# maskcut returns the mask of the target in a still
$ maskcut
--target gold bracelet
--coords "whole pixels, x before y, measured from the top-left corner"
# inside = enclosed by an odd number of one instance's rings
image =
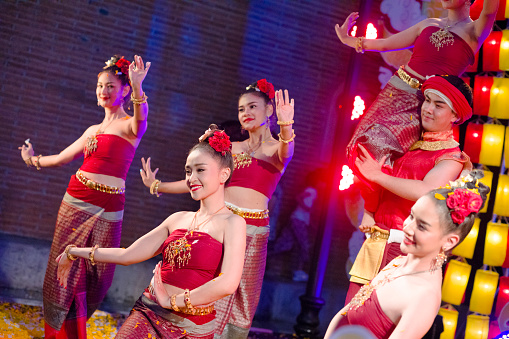
[[[99,248],[99,245],[95,245],[91,250],[89,254],[89,259],[92,266],[95,266],[96,264],[96,262],[94,260],[94,255],[97,248]]]
[[[27,157],[29,158],[23,159],[27,166],[27,167],[31,167],[34,166],[31,159],[33,157],[31,156]]]
[[[281,133],[278,134],[279,140],[279,141],[287,144],[294,141],[295,136],[296,138],[296,133],[295,135],[294,130],[292,130],[292,136],[291,138],[286,140],[282,137]]]
[[[42,154],[38,155],[35,161],[35,165],[38,171],[39,170],[41,169],[40,163],[40,159],[42,156]]]
[[[78,257],[71,254],[70,253],[70,249],[78,246],[74,245],[75,244],[69,244],[71,245],[67,245],[64,252],[69,260],[74,261],[78,259]]]
[[[158,192],[158,188],[161,181],[157,179],[151,184],[150,189],[150,194],[155,195],[158,197],[162,194],[160,194]]]
[[[176,304],[176,296],[178,295],[174,294],[170,297],[170,301],[171,307],[174,311],[179,312],[179,309],[177,305]]]
[[[292,125],[294,122],[293,118],[292,120],[286,121],[277,121],[277,124],[280,126],[285,126]]]
[[[131,101],[136,105],[146,104],[147,102],[148,97],[144,94],[146,93],[144,91],[143,94],[141,98],[140,99],[136,99],[134,96],[134,94],[132,91],[131,96]]]
[[[190,293],[189,289],[185,289],[184,294],[184,300],[186,307],[187,311],[192,312],[194,308],[192,304],[191,303],[190,297]]]
[[[364,53],[364,49],[363,42],[365,38],[363,37],[358,37],[357,40],[355,48],[356,52],[359,53],[363,54]]]

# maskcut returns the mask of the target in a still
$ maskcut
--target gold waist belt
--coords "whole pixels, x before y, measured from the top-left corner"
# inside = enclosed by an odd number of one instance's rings
[[[227,204],[227,208],[235,214],[236,214],[244,218],[253,219],[265,219],[269,217],[269,210],[258,211],[258,212],[247,211],[243,209],[234,206],[228,205]]]
[[[414,78],[404,70],[403,66],[402,66],[398,69],[397,73],[400,78],[401,79],[411,87],[415,89],[420,89],[422,85],[422,84],[418,79]]]
[[[375,241],[381,239],[388,240],[389,238],[390,232],[382,229],[377,226],[372,226],[370,230],[371,231],[369,231],[365,233],[370,234],[370,238]]]
[[[80,170],[78,169],[76,173],[76,177],[80,182],[86,186],[91,189],[97,190],[105,193],[114,194],[124,194],[125,192],[125,187],[116,187],[110,186],[103,184],[98,183],[87,178],[86,177],[86,176],[82,174]]]
[[[214,304],[211,305],[203,307],[199,307],[193,306],[193,308],[192,309],[184,308],[179,308],[179,310],[178,312],[186,314],[195,315],[201,315],[199,316],[207,315],[213,312],[214,310]]]

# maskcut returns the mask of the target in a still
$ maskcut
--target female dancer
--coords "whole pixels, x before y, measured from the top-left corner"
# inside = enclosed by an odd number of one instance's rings
[[[88,258],[91,265],[100,262],[128,265],[146,260],[162,252],[164,261],[156,266],[151,284],[136,303],[130,315],[118,333],[116,338],[135,338],[149,334],[155,338],[174,338],[189,337],[212,338],[215,327],[213,302],[234,292],[239,283],[243,264],[243,254],[245,250],[245,221],[228,210],[224,202],[224,186],[229,182],[233,166],[229,137],[224,132],[214,130],[192,148],[187,158],[185,183],[193,199],[200,201],[200,209],[196,212],[178,212],[171,215],[159,226],[139,239],[126,249],[90,247],[80,248],[72,244],[55,260],[59,262],[58,271],[58,280],[66,287],[73,261],[79,257]]]
[[[115,265],[102,264],[95,266],[80,264],[75,266],[70,274],[67,290],[54,283],[57,266],[55,259],[64,249],[69,242],[84,246],[97,242],[103,246],[119,246],[124,204],[125,179],[136,149],[147,128],[148,105],[146,96],[142,89],[142,83],[150,67],[149,61],[145,66],[140,56],[135,56],[135,61],[130,63],[122,57],[115,56],[106,62],[104,69],[99,73],[96,92],[99,106],[104,108],[105,116],[101,124],[90,126],[79,139],[58,154],[46,156],[34,156],[34,151],[29,141],[21,147],[21,156],[28,166],[43,167],[51,167],[64,165],[84,155],[84,163],[71,179],[59,211],[44,282],[43,295],[46,338],[65,337],[86,337],[86,321],[93,313],[102,301],[113,279]],[[131,100],[134,105],[134,117],[127,115],[122,105],[132,89]]]
[[[422,197],[414,204],[408,217],[404,223],[404,240],[401,244],[401,250],[407,257],[397,257],[369,283],[362,288],[349,303],[333,318],[324,338],[328,339],[337,327],[348,324],[355,324],[365,326],[378,338],[422,338],[431,326],[440,306],[442,277],[441,268],[446,258],[446,253],[462,241],[470,231],[477,213],[485,202],[489,188],[478,181],[482,176],[482,172],[474,171],[466,177],[459,179],[447,187],[433,190]]]
[[[364,196],[367,205],[375,206],[372,210],[365,211],[360,230],[370,235],[363,245],[350,272],[351,282],[347,297],[347,303],[362,285],[373,279],[379,269],[401,254],[400,245],[403,239],[403,223],[415,201],[435,187],[443,185],[459,177],[463,169],[471,169],[471,164],[467,156],[459,150],[459,145],[453,138],[452,125],[458,120],[465,121],[471,116],[472,93],[470,87],[460,78],[453,76],[434,76],[423,83],[422,90],[426,99],[421,109],[423,132],[422,140],[416,142],[405,155],[395,161],[391,175],[384,173],[381,168],[385,158],[378,162],[369,156],[363,146],[359,146],[361,152],[355,163],[361,173],[368,181],[381,187],[378,195]]]
[[[238,118],[242,126],[249,134],[249,138],[242,142],[234,142],[232,148],[235,167],[231,182],[224,192],[228,209],[245,218],[247,225],[247,237],[245,261],[242,277],[238,290],[232,296],[216,301],[217,321],[216,333],[224,338],[246,338],[258,304],[265,267],[269,230],[268,203],[286,167],[292,158],[294,150],[294,134],[292,128],[294,113],[294,100],[289,98],[288,90],[274,92],[273,86],[264,79],[250,85],[240,97]],[[142,158],[143,168],[141,175],[145,185],[151,188],[151,193],[182,193],[185,187],[184,182],[161,182],[155,179],[156,170],[152,173],[149,158],[146,163]],[[273,113],[272,100],[275,96],[277,120],[280,127],[279,141],[272,138],[269,125],[269,119]]]
[[[222,131],[214,130],[191,149],[186,162],[186,185],[193,199],[200,201],[200,209],[196,212],[178,212],[171,215],[159,226],[136,241],[128,249],[91,247],[81,248],[71,245],[55,260],[59,262],[58,275],[59,282],[66,286],[72,264],[79,257],[87,259],[92,266],[97,262],[128,265],[144,261],[162,252],[164,260],[156,266],[151,284],[136,303],[130,315],[117,334],[117,338],[143,338],[148,335],[154,338],[213,338],[215,326],[213,302],[234,292],[238,286],[242,272],[243,256],[245,249],[245,220],[226,209],[224,198],[224,186],[229,182],[233,168],[230,138]]]
[[[359,123],[347,148],[348,159],[353,169],[358,152],[357,145],[362,145],[377,161],[388,155],[389,166],[397,158],[402,156],[420,136],[420,107],[424,99],[419,89],[426,78],[432,75],[461,75],[468,64],[473,64],[475,54],[491,31],[498,7],[499,0],[484,0],[483,9],[478,19],[474,21],[469,18],[470,0],[443,0],[442,5],[447,11],[447,18],[428,18],[403,31],[384,39],[369,39],[351,37],[348,33],[355,23],[359,13],[351,13],[342,26],[336,25],[336,32],[341,42],[361,53],[366,50],[383,52],[404,49],[413,47],[413,54],[408,64],[400,68],[380,93]],[[357,170],[358,177],[364,179]],[[463,119],[456,122],[461,123]]]

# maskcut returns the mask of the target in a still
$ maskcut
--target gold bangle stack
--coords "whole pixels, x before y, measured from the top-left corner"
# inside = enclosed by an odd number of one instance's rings
[[[74,245],[75,244],[69,244],[71,245],[67,245],[64,252],[69,260],[74,261],[78,259],[78,257],[71,254],[70,253],[70,249],[78,246]]]
[[[136,105],[146,104],[147,102],[148,97],[146,95],[144,91],[143,94],[141,98],[139,99],[137,99],[134,97],[134,93],[131,93],[131,101]]]
[[[158,197],[162,194],[158,193],[158,188],[161,181],[157,179],[151,184],[150,190],[150,194],[155,195]]]
[[[296,138],[296,133],[295,135],[294,130],[292,130],[292,135],[290,139],[285,139],[287,140],[283,139],[283,138],[281,133],[278,134],[279,140],[279,141],[284,143],[287,144],[294,141],[295,136]]]
[[[293,120],[285,121],[277,121],[277,124],[280,126],[288,126],[294,124],[294,120],[292,119]]]
[[[95,260],[94,259],[95,252],[99,246],[100,245],[95,245],[91,250],[89,254],[89,259],[92,266],[95,266],[96,264]]]
[[[184,301],[186,305],[186,308],[181,308],[176,305],[176,294],[173,294],[170,298],[170,303],[173,311],[191,315],[208,315],[214,311],[214,304],[208,306],[202,307],[196,307],[191,304],[190,297],[190,292],[187,288],[184,292]]]
[[[363,42],[365,38],[363,37],[358,37],[356,43],[355,49],[357,53],[361,53],[362,54],[364,53],[364,49]]]
[[[35,165],[38,171],[39,170],[41,169],[40,163],[40,159],[42,156],[42,154],[39,154],[36,159],[35,161]]]

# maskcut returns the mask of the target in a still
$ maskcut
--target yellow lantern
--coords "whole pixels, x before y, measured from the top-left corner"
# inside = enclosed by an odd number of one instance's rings
[[[488,315],[490,314],[492,309],[496,291],[498,284],[499,274],[495,272],[480,269],[476,271],[473,289],[472,291],[469,310],[473,312]]]
[[[500,175],[499,177],[496,194],[493,213],[501,216],[505,216],[505,217],[509,216],[509,175]]]
[[[486,235],[486,239],[484,249],[484,254],[483,263],[490,266],[503,266],[506,257],[508,234],[508,226],[507,224],[488,222],[487,226]]]
[[[471,259],[473,258],[474,251],[479,231],[480,219],[476,217],[473,226],[471,230],[464,240],[452,250],[452,254],[458,256]]]
[[[467,317],[467,322],[465,332],[465,339],[488,339],[489,323],[489,316],[476,315],[472,314]]]
[[[456,305],[460,305],[462,302],[468,282],[469,276],[471,271],[471,267],[469,264],[465,263],[455,260],[451,260],[448,264],[443,283],[442,288],[442,299],[444,302]]]
[[[484,124],[481,145],[481,149],[479,157],[479,163],[487,165],[496,166],[500,166],[503,148],[504,140],[505,128],[503,125],[493,124]],[[509,106],[509,101],[504,103],[506,111]],[[509,95],[507,95],[506,96],[509,100]],[[507,92],[509,94],[509,89]]]
[[[509,69],[509,61],[507,60],[509,55],[509,30],[503,30],[502,33],[502,38],[500,43],[499,62],[500,68],[501,70],[505,70]],[[507,112],[507,109],[503,111]],[[502,119],[506,119],[508,118],[504,118]]]
[[[454,339],[456,330],[458,317],[458,313],[457,311],[452,309],[440,308],[438,314],[442,316],[443,320],[443,322],[444,330],[440,336],[440,339]]]
[[[482,172],[484,173],[484,177],[479,180],[482,183],[486,185],[490,188],[490,193],[488,193],[486,201],[483,207],[479,212],[480,213],[486,213],[487,211],[488,203],[491,191],[493,178],[493,172],[485,170]],[[506,141],[507,143],[507,138]]]
[[[509,164],[509,125],[508,127],[506,127],[505,137],[505,141],[504,152],[506,165],[506,167],[508,162]]]

